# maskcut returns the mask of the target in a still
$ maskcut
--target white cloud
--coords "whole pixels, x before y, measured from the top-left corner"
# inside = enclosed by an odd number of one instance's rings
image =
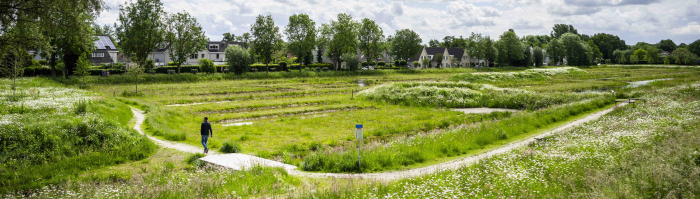
[[[686,26],[672,29],[671,32],[676,35],[700,35],[700,24],[697,23],[699,22],[691,22]]]

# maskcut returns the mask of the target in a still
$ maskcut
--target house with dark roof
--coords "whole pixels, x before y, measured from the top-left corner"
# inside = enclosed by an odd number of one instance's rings
[[[230,46],[234,46],[236,45],[241,47],[245,46],[243,42],[236,42],[214,41],[209,41],[205,49],[195,54],[190,55],[187,60],[183,65],[194,65],[199,64],[199,60],[204,58],[212,60],[216,65],[221,65],[225,64],[225,49]],[[149,56],[154,62],[156,66],[164,66],[171,62],[170,56],[168,51],[170,46],[164,45],[159,45]]]
[[[118,62],[118,56],[119,51],[115,45],[112,39],[107,35],[93,35],[95,39],[94,43],[95,49],[90,55],[90,62],[94,65],[98,65],[104,63],[113,63]],[[32,50],[28,50],[29,55],[34,55],[34,60],[40,60],[45,59],[41,55],[41,51]]]
[[[430,66],[423,66],[423,60],[426,59],[431,60],[430,67],[434,67],[447,68],[458,66],[468,66],[469,62],[469,57],[466,51],[462,48],[456,48],[434,47],[423,47],[420,54],[416,55],[412,60],[417,60],[420,66],[412,66],[415,67],[419,67],[426,68]],[[434,60],[435,55],[441,53],[443,54],[443,59],[441,65],[437,67],[437,60]],[[413,64],[411,61],[409,64]]]

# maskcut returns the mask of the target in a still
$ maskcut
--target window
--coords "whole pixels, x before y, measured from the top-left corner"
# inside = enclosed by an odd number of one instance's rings
[[[219,59],[219,54],[216,54],[216,59]]]
[[[192,54],[190,58],[191,59],[198,59],[197,54]]]
[[[218,45],[210,45],[209,48],[212,49],[218,49]]]
[[[104,53],[92,53],[92,57],[104,57]]]
[[[204,59],[205,57],[205,55],[203,54],[201,54],[201,58]]]

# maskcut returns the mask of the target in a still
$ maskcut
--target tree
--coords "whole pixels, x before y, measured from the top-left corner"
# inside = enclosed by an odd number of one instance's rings
[[[511,65],[511,62],[517,60],[522,60],[524,57],[524,50],[522,47],[522,43],[515,33],[516,32],[510,31],[506,31],[500,37],[499,43],[501,43],[499,50],[499,54],[504,53],[502,58],[504,59],[503,61],[509,65]]]
[[[87,53],[83,53],[80,57],[77,63],[77,66],[75,70],[75,74],[78,76],[82,77],[83,82],[83,86],[85,86],[85,76],[88,76],[89,74],[89,67],[92,65],[87,57]]]
[[[166,38],[165,40],[169,46],[168,52],[170,59],[174,61],[177,67],[177,73],[181,74],[181,64],[186,62],[189,56],[197,53],[202,50],[205,50],[208,40],[204,32],[199,24],[194,17],[193,17],[183,10],[183,13],[178,13],[168,16],[166,30]]]
[[[645,59],[649,62],[647,63],[654,64],[660,62],[660,49],[657,48],[651,45],[648,45],[642,48],[645,52],[646,50]]]
[[[441,53],[437,53],[436,55],[435,53],[434,60],[436,61],[437,65],[438,68],[442,68],[442,63],[444,59],[444,55]]]
[[[539,47],[533,47],[533,56],[535,64],[536,67],[540,67],[543,65],[544,61],[544,56],[543,49]]]
[[[126,3],[120,6],[120,11],[119,18],[120,24],[117,28],[117,36],[119,39],[121,48],[120,51],[137,63],[137,67],[130,69],[127,73],[135,77],[136,92],[138,92],[138,83],[139,77],[143,72],[143,67],[146,63],[149,54],[155,49],[158,44],[162,43],[164,39],[163,20],[164,13],[162,3],[158,0],[142,0],[135,3]]]
[[[357,70],[360,63],[358,58],[357,55],[356,55],[352,53],[346,53],[344,54],[343,54],[342,58],[345,63],[347,68],[352,71],[356,71]]]
[[[587,42],[588,46],[590,46],[593,54],[593,58],[595,59],[599,59],[603,58],[603,56],[598,47],[592,39],[589,39]]]
[[[306,54],[310,54],[313,49],[315,45],[316,39],[316,33],[315,22],[309,18],[307,14],[296,14],[289,17],[289,23],[285,30],[289,44],[288,43],[288,48],[291,52],[293,54],[302,59],[308,56]],[[301,61],[300,63],[299,71],[302,72]]]
[[[691,54],[689,50],[685,48],[677,48],[677,49],[673,51],[673,55],[676,56],[677,60],[676,59],[676,64],[691,64],[694,62],[689,58],[691,58]]]
[[[235,34],[229,33],[223,33],[223,40],[221,41],[228,42],[234,42],[238,41],[237,36],[236,38]]]
[[[610,59],[617,62],[618,57],[613,55],[614,51],[619,50],[623,50],[627,49],[627,45],[626,45],[624,40],[621,40],[618,36],[602,33],[596,34],[590,39],[594,41],[593,42],[599,49],[603,56],[603,59]]]
[[[317,46],[318,50],[317,48],[317,56],[316,54],[317,58],[316,56],[317,63],[323,63],[323,53],[321,48],[319,47],[321,46]]]
[[[422,40],[417,33],[412,30],[406,29],[396,31],[391,43],[391,51],[390,53],[398,59],[407,60],[411,57],[416,56],[422,50],[421,46]]]
[[[561,24],[555,24],[552,31],[551,30],[550,36],[553,38],[559,38],[566,33],[569,33],[578,34],[577,30],[571,25]]]
[[[426,58],[422,60],[422,68],[429,68],[430,66],[430,62],[432,61],[428,58]]]
[[[664,65],[670,65],[670,63],[669,56],[666,56],[664,60]]]
[[[554,63],[562,62],[564,57],[566,56],[566,49],[563,43],[560,39],[553,38],[547,46],[546,49],[546,53]]]
[[[243,49],[239,46],[229,46],[225,51],[225,56],[227,65],[229,66],[230,70],[239,75],[249,71],[249,65],[253,63],[253,59],[247,51]]]
[[[239,41],[243,42],[244,47],[242,48],[248,49],[250,45],[251,38],[252,38],[250,33],[244,33],[239,39]]]
[[[637,60],[644,60],[646,57],[647,52],[643,49],[639,48],[641,49],[639,49],[635,51],[634,52],[634,56],[635,56]]]
[[[343,13],[337,15],[337,20],[331,20],[329,24],[323,24],[320,33],[322,46],[326,46],[328,48],[326,52],[327,56],[333,60],[335,66],[335,70],[339,70],[342,60],[342,56],[347,53],[354,53],[358,50],[357,31],[357,23],[353,20],[351,15]]]
[[[279,46],[281,36],[279,32],[279,27],[276,26],[270,13],[266,16],[260,15],[257,16],[256,21],[251,27],[251,31],[254,38],[253,43],[253,47],[255,52],[264,60],[266,67],[266,73],[269,72],[269,63],[272,59],[272,54]]]
[[[567,60],[569,65],[574,66],[582,66],[589,65],[593,55],[591,48],[585,43],[580,39],[580,36],[572,33],[566,33],[560,37],[561,40],[564,46],[565,50],[565,57]]]
[[[656,43],[656,47],[662,50],[663,51],[669,52],[673,52],[677,47],[675,43],[670,39],[665,39],[667,40],[661,40],[657,45]]]
[[[486,48],[487,47],[483,46],[484,42],[484,37],[479,33],[474,33],[472,32],[467,42],[465,50],[467,51],[469,61],[471,64],[471,58],[476,57],[474,58],[480,59],[484,57],[484,55]]]
[[[375,58],[379,56],[384,47],[383,47],[385,39],[383,33],[382,28],[377,25],[372,19],[364,18],[361,23],[358,34],[359,42],[359,46],[363,55],[365,56],[366,60],[371,61],[375,60]]]
[[[686,47],[691,52],[697,55],[698,56],[700,56],[700,39],[699,39],[695,41]]]
[[[439,41],[435,39],[431,39],[429,42],[429,47],[440,47],[441,43]]]
[[[490,36],[485,36],[480,45],[483,51],[483,57],[486,61],[485,65],[491,65],[488,63],[495,61],[498,56],[498,51],[495,45],[493,40],[490,39]]]

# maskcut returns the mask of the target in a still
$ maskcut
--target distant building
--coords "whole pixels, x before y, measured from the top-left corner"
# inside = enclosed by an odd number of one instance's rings
[[[243,42],[236,42],[214,41],[209,41],[207,44],[206,49],[198,52],[198,53],[190,55],[187,59],[186,63],[181,64],[184,65],[194,65],[199,64],[199,60],[204,58],[209,59],[213,61],[215,65],[221,65],[225,64],[225,50],[228,46],[232,46],[236,45],[243,48],[244,44]],[[169,51],[168,53],[169,47],[163,44],[156,47],[156,50],[149,55],[149,58],[153,60],[156,66],[166,66],[169,62],[173,62],[170,58]]]
[[[94,42],[95,49],[90,55],[90,62],[94,65],[98,65],[104,63],[113,63],[118,62],[118,57],[119,51],[115,45],[112,39],[107,35],[93,35],[96,39]],[[41,52],[36,50],[28,50],[29,55],[34,55],[33,60],[41,60],[45,58],[41,57]]]
[[[413,66],[418,67],[426,68],[429,66],[422,66],[424,60],[426,59],[431,60],[430,67],[450,68],[457,66],[467,66],[470,62],[469,57],[466,51],[462,48],[456,48],[434,47],[423,47],[420,54],[419,54],[411,60],[417,60],[420,66]],[[435,55],[440,53],[443,54],[443,59],[441,65],[437,66],[438,61],[434,59]],[[413,65],[412,61],[408,64]],[[457,58],[454,60],[451,58]]]

